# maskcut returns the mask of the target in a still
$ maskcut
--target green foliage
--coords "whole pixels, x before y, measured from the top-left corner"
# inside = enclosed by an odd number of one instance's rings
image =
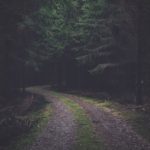
[[[136,36],[135,31],[131,29],[135,28],[134,27],[133,20],[132,22],[131,17],[126,10],[119,5],[115,5],[104,1],[102,2],[98,1],[95,3],[96,2],[86,4],[83,8],[83,15],[81,16],[79,24],[82,29],[85,41],[82,48],[82,51],[84,51],[85,55],[78,58],[79,62],[90,65],[91,73],[96,73],[103,72],[106,68],[110,67],[109,68],[127,63],[135,62],[136,42],[135,44]],[[132,49],[132,52],[128,52],[131,51]]]
[[[135,85],[135,65],[137,61],[137,49],[138,45],[137,30],[137,6],[136,2],[115,1],[105,0],[63,0],[59,1],[43,0],[38,0],[35,4],[35,0],[27,1],[22,1],[16,0],[12,2],[1,0],[1,4],[0,15],[2,19],[0,27],[0,31],[2,31],[0,38],[0,46],[2,50],[0,57],[0,69],[3,73],[0,78],[1,82],[5,82],[5,85],[11,84],[13,86],[19,77],[19,83],[17,83],[16,87],[23,86],[23,82],[27,82],[26,76],[36,73],[50,74],[46,76],[51,76],[54,83],[67,83],[68,76],[72,76],[72,80],[79,80],[76,82],[81,82],[86,73],[85,81],[89,77],[96,81],[95,77],[99,76],[98,80],[102,80],[99,77],[109,75],[115,82],[118,78],[121,80],[131,80],[133,81],[132,85]],[[148,0],[144,0],[142,3],[143,7],[142,28],[143,38],[141,36],[143,48],[143,58],[145,66],[149,66],[149,45],[148,41],[149,37],[149,4]],[[75,71],[73,73],[69,72],[70,68]],[[1,80],[7,75],[6,81]],[[46,68],[48,71],[43,73]],[[124,77],[128,75],[128,79]],[[80,76],[75,78],[74,76]]]

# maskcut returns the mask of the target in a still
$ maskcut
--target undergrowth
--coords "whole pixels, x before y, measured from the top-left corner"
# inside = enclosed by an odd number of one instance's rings
[[[32,143],[43,128],[46,124],[52,112],[52,109],[50,103],[46,102],[46,100],[42,97],[38,97],[40,96],[34,98],[36,99],[35,101],[28,110],[25,114],[21,115],[16,115],[8,119],[7,124],[9,125],[5,126],[3,125],[8,135],[7,140],[9,136],[9,141],[5,141],[9,144],[5,145],[7,144],[4,145],[5,149],[10,150],[22,150],[32,144]]]

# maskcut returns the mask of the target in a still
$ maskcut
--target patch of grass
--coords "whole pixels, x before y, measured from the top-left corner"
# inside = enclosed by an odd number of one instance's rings
[[[59,99],[63,101],[73,112],[74,115],[78,125],[77,142],[75,149],[76,150],[103,150],[104,148],[104,146],[102,142],[98,141],[94,135],[93,126],[92,128],[92,123],[88,117],[83,109],[78,104],[71,100],[65,97],[58,93],[54,92],[52,93],[56,95],[55,96],[59,97]]]
[[[150,114],[144,113],[145,112],[134,111],[129,110],[127,111],[122,111],[121,114],[128,122],[133,128],[137,133],[146,139],[150,142]]]
[[[43,100],[45,99],[40,99],[37,104],[36,110],[35,107],[35,105],[32,111],[30,109],[29,113],[28,113],[24,116],[20,116],[18,117],[22,119],[27,118],[25,119],[29,121],[31,120],[35,122],[33,126],[28,132],[24,133],[19,136],[18,137],[14,142],[12,142],[8,148],[8,150],[22,150],[26,147],[33,143],[36,138],[41,131],[47,123],[51,114],[52,114],[52,108],[50,104],[51,103],[48,103],[44,101]],[[40,104],[41,104],[41,106],[37,106]],[[31,108],[32,110],[32,107]]]

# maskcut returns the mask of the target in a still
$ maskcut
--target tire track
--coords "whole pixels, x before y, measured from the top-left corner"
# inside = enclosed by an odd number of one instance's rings
[[[37,88],[31,88],[30,91],[44,96],[47,100],[48,102],[49,100],[52,104],[53,110],[54,108],[53,116],[49,121],[47,125],[47,126],[38,137],[31,147],[26,149],[27,150],[72,150],[74,146],[76,138],[76,125],[73,114],[63,102],[58,100],[56,97],[51,96],[50,92],[47,90],[43,90],[43,89],[39,87]]]
[[[87,102],[80,98],[76,96],[65,94],[63,95],[73,100],[79,104],[87,113],[93,123],[94,129],[95,127],[95,133],[97,136],[98,137],[103,139],[105,146],[107,150],[150,150],[150,144],[144,140],[141,136],[137,135],[127,123],[121,119],[116,117],[109,113],[99,108],[93,104]]]

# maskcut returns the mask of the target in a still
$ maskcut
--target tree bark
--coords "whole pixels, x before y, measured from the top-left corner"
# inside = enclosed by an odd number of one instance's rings
[[[138,40],[137,55],[137,79],[136,84],[137,82],[136,89],[136,101],[137,105],[141,105],[143,101],[142,96],[143,98],[142,85],[143,87],[142,83],[143,85],[142,76],[142,70],[143,66],[142,55],[142,40],[143,42],[142,35],[143,37],[142,32],[142,8],[143,10],[142,2],[143,1],[139,0],[137,2],[138,15],[137,20],[138,18],[137,23],[137,37],[138,35],[137,39],[138,38],[137,42]]]

